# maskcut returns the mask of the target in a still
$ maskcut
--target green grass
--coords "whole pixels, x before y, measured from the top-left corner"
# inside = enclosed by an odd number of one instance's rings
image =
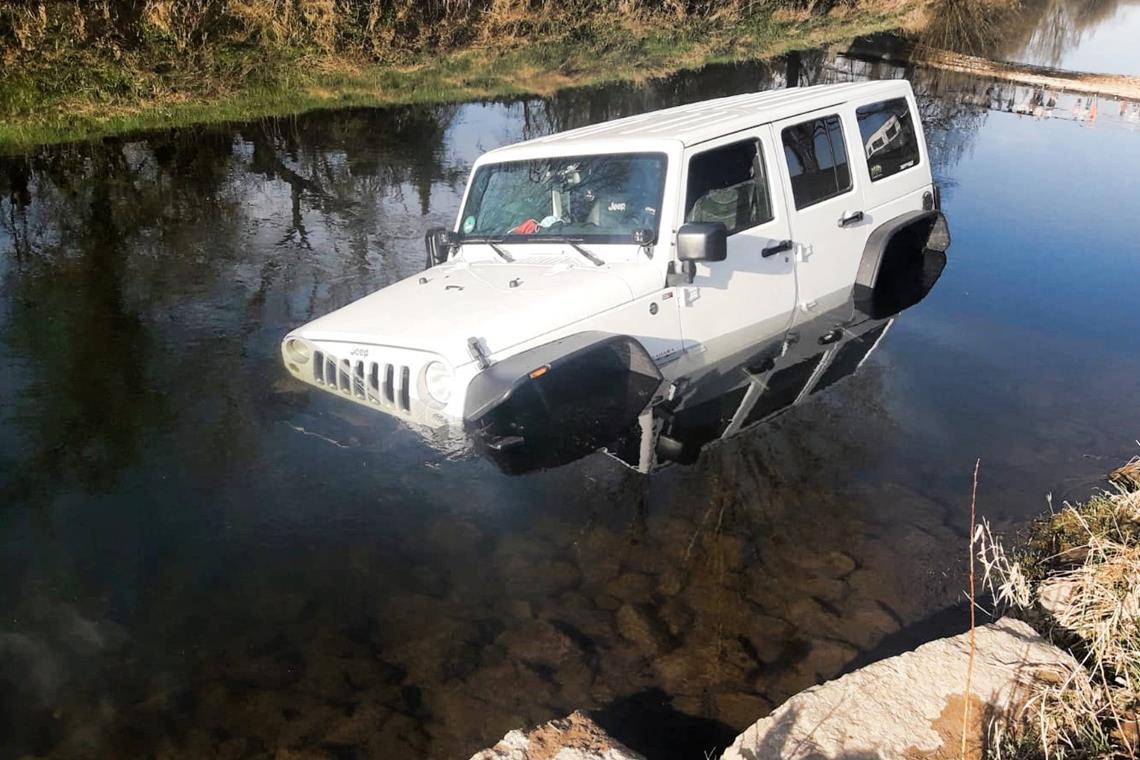
[[[583,25],[558,38],[531,40],[519,47],[469,48],[398,65],[313,56],[294,51],[219,45],[186,58],[171,50],[151,49],[144,60],[139,56],[110,60],[98,51],[68,54],[8,73],[0,84],[0,153],[19,153],[38,145],[196,123],[242,121],[321,108],[451,102],[500,97],[548,94],[565,87],[642,80],[712,63],[771,57],[791,50],[823,45],[848,37],[898,27],[904,8],[895,5],[885,8],[867,6],[828,16],[806,16],[801,19],[766,15],[728,26],[702,21],[635,31],[617,26]]]

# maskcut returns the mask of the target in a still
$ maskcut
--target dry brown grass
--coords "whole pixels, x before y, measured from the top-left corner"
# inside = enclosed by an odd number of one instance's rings
[[[633,29],[667,21],[700,21],[726,23],[780,6],[812,7],[818,0],[787,0],[765,3],[751,0],[461,0],[0,0],[0,40],[20,55],[45,52],[53,44],[98,45],[124,51],[142,48],[158,40],[170,44],[181,54],[224,40],[234,43],[356,53],[384,61],[427,45],[447,47],[476,43],[511,44],[540,33],[569,32],[586,22],[604,18],[608,23]]]
[[[566,86],[642,80],[713,62],[765,57],[895,27],[899,9],[925,0],[0,0],[0,151],[94,135],[204,121],[247,119],[335,105],[379,105],[549,93]]]
[[[1034,525],[1025,549],[1016,556],[1009,555],[984,522],[975,534],[977,555],[985,570],[984,583],[1000,605],[1023,611],[1041,630],[1072,651],[1085,667],[1062,682],[1040,686],[1014,720],[993,728],[992,755],[997,758],[1136,758],[1140,748],[1140,491],[1140,461],[1136,460],[1113,473],[1115,490],[1096,495],[1083,504],[1069,504]]]

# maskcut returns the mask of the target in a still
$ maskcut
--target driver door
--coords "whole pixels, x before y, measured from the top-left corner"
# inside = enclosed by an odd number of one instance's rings
[[[681,330],[686,357],[682,373],[687,374],[743,350],[758,351],[783,340],[790,325],[796,301],[796,278],[792,250],[783,246],[791,236],[781,182],[770,175],[776,164],[771,128],[766,126],[700,145],[686,155],[683,180],[684,194],[682,217],[685,222],[722,222],[727,229],[727,258],[720,262],[696,262],[692,284],[678,287]]]

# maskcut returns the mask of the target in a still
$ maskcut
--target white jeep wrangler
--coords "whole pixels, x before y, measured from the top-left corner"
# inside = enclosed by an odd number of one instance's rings
[[[427,234],[428,269],[290,332],[282,341],[283,362],[294,378],[427,429],[463,430],[481,451],[509,473],[554,466],[603,448],[642,470],[695,456],[701,445],[776,413],[811,392],[851,339],[870,349],[890,317],[923,297],[940,274],[950,240],[913,95],[905,80],[786,89],[713,100],[603,123],[491,151],[476,161],[454,230],[434,229]],[[690,411],[719,398],[711,422]]]

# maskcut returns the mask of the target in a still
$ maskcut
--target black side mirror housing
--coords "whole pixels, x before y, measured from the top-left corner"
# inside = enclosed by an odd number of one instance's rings
[[[713,262],[725,260],[727,255],[727,229],[722,222],[692,222],[684,225],[677,231],[677,256],[681,262]]]
[[[457,236],[454,232],[443,227],[436,227],[428,230],[425,236],[425,244],[427,255],[426,268],[430,268],[447,260],[451,249],[457,242]]]

